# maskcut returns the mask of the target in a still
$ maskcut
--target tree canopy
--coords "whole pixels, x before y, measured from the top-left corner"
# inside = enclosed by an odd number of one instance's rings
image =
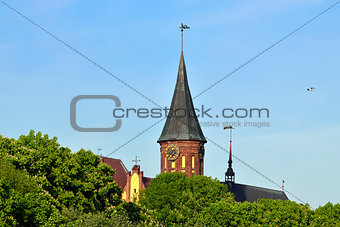
[[[141,195],[140,203],[143,208],[145,213],[149,215],[150,219],[166,226],[180,225],[191,226],[297,226],[340,226],[340,204],[333,205],[330,203],[313,211],[308,205],[298,204],[293,201],[286,201],[266,199],[260,199],[253,203],[246,202],[240,203],[235,201],[232,194],[228,193],[228,188],[217,180],[203,176],[194,176],[188,177],[181,173],[164,173],[159,175],[151,181],[149,187]]]
[[[90,151],[80,150],[74,153],[69,149],[58,144],[56,136],[51,139],[39,132],[30,131],[27,136],[22,136],[17,140],[0,136],[0,226],[146,226],[259,226],[340,226],[340,204],[327,204],[313,211],[309,206],[290,201],[261,199],[253,203],[243,202],[236,202],[226,186],[211,177],[193,175],[188,177],[182,173],[164,173],[151,180],[149,187],[141,192],[139,204],[125,202],[120,199],[122,191],[113,179],[114,170],[103,162]]]
[[[0,180],[1,188],[1,216],[11,217],[19,223],[26,225],[30,223],[24,216],[31,212],[35,212],[35,210],[25,208],[41,205],[39,209],[46,211],[41,221],[37,220],[40,223],[47,220],[52,217],[55,210],[60,211],[64,209],[74,209],[82,213],[94,213],[103,212],[110,216],[116,213],[122,212],[126,206],[121,200],[121,195],[122,191],[113,179],[114,170],[104,163],[100,161],[100,157],[96,156],[90,151],[86,151],[82,149],[73,154],[70,149],[60,146],[56,137],[51,139],[46,135],[42,136],[41,132],[30,131],[27,136],[21,136],[18,140],[0,137],[0,154],[2,158],[1,167],[1,176]]]
[[[233,202],[233,195],[228,192],[227,186],[225,186],[218,181],[206,176],[197,176],[195,175],[188,177],[182,173],[164,173],[159,175],[151,181],[149,187],[141,195],[140,204],[150,211],[151,217],[163,224],[168,224],[172,223],[181,224],[194,224],[195,220],[192,218],[199,216],[200,214],[208,204],[214,203],[222,199]]]
[[[30,177],[25,172],[17,170],[8,160],[1,156],[0,165],[0,226],[6,224],[12,226],[20,225],[24,224],[28,226],[33,226],[41,225],[47,221],[50,217],[59,215],[59,212],[53,204],[52,198],[45,194],[43,192],[42,188]]]

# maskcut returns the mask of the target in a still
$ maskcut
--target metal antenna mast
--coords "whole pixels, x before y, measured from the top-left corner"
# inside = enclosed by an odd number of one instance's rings
[[[180,27],[179,27],[181,30],[181,52],[183,52],[183,33],[184,29],[190,29],[190,27],[186,25],[185,26],[182,22]]]

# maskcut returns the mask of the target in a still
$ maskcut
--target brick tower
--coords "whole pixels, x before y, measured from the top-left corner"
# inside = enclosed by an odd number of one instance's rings
[[[160,144],[161,162],[161,173],[166,172],[174,172],[172,171],[182,172],[189,176],[192,174],[203,175],[204,153],[204,145],[206,141],[198,121],[194,108],[188,84],[183,52],[182,51],[181,55],[176,84],[169,113],[161,135],[157,142]]]

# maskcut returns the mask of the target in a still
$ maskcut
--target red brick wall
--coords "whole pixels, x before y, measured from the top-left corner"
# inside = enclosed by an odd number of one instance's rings
[[[199,141],[163,141],[165,142],[160,142],[161,164],[161,173],[166,172],[164,171],[169,172],[173,171],[182,172],[182,156],[185,156],[185,173],[187,176],[191,176],[192,172],[193,170],[194,174],[199,175],[203,175],[203,169],[204,163],[202,158],[200,161],[199,157],[198,152],[203,143]],[[173,144],[179,147],[179,149],[180,153],[178,158],[174,161],[175,163],[175,169],[172,169],[172,161],[167,160],[167,167],[165,170],[165,152],[168,145],[171,145],[169,144]],[[194,170],[192,168],[192,156],[194,156],[194,160],[195,166]]]

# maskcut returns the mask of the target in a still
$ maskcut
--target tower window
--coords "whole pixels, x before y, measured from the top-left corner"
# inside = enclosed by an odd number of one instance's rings
[[[134,189],[134,193],[136,193],[136,189]]]
[[[185,156],[182,156],[182,169],[185,169]]]
[[[195,159],[193,155],[192,157],[192,169],[196,168],[195,167]]]

